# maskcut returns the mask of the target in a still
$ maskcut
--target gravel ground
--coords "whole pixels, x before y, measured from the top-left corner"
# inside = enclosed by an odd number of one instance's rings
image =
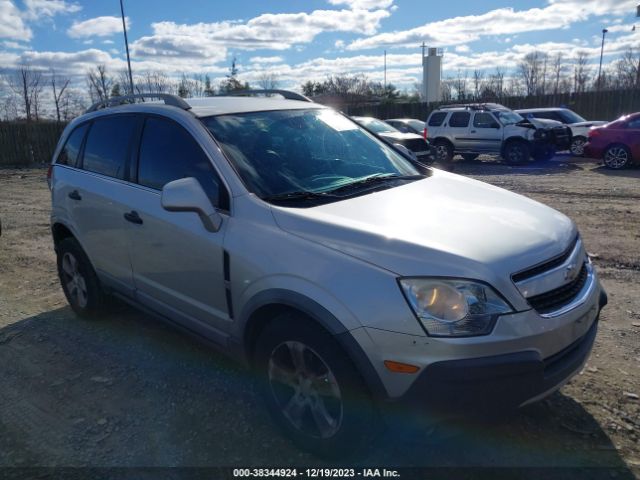
[[[122,306],[104,319],[86,322],[76,317],[67,305],[57,280],[48,222],[50,202],[43,169],[0,170],[0,215],[3,230],[0,239],[0,372],[0,467],[43,466],[251,466],[328,465],[294,448],[274,428],[254,391],[251,374],[203,345],[144,314]],[[604,309],[594,351],[584,371],[556,394],[500,423],[461,422],[439,426],[434,430],[420,427],[422,418],[394,416],[389,429],[372,443],[367,456],[357,463],[376,466],[569,467],[560,478],[631,478],[640,475],[640,297],[640,258],[640,170],[611,172],[590,161],[557,157],[550,163],[528,167],[511,167],[492,161],[456,162],[453,170],[540,200],[571,216],[577,223],[609,295],[609,305]],[[586,474],[575,467],[603,467]]]

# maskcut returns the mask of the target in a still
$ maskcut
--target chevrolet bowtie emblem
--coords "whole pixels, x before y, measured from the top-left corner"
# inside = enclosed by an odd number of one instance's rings
[[[564,279],[568,281],[575,279],[578,273],[578,271],[575,264],[571,264],[566,267],[564,274]]]

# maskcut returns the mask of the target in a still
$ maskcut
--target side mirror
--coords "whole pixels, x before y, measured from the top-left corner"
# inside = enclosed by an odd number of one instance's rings
[[[173,212],[193,212],[198,214],[206,230],[212,232],[216,232],[220,229],[222,222],[222,217],[212,204],[209,198],[198,181],[192,177],[187,177],[169,182],[163,187],[161,195],[161,205],[165,210]]]

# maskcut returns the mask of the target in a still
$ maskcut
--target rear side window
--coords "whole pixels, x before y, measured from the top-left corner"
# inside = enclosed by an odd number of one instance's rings
[[[632,129],[640,129],[640,119],[635,119],[630,121],[629,121],[627,125],[627,128]]]
[[[129,115],[116,115],[105,117],[94,120],[88,134],[84,153],[83,166],[85,170],[120,179],[124,178],[125,167],[130,144],[136,125],[136,117]]]
[[[431,126],[438,126],[442,125],[443,122],[447,115],[447,113],[445,112],[435,112],[437,113],[433,113],[429,119],[428,125]]]
[[[57,164],[70,166],[74,167],[78,166],[79,154],[88,126],[89,125],[86,123],[76,128],[69,136],[65,144],[56,161]]]
[[[470,112],[455,112],[451,114],[449,122],[449,127],[467,127],[469,123],[470,117]]]
[[[165,184],[180,178],[193,177],[197,179],[215,206],[225,210],[229,210],[229,199],[225,188],[202,149],[188,132],[175,122],[155,117],[148,117],[145,122],[140,148],[138,170],[138,183],[154,189],[161,190]],[[220,192],[216,198],[216,191]]]

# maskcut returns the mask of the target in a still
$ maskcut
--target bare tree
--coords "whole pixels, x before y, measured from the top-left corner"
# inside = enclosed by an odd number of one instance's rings
[[[636,88],[640,87],[640,58],[637,58],[632,49],[630,47],[615,64],[615,83],[618,88]]]
[[[542,52],[535,51],[525,55],[523,59],[518,66],[518,70],[525,89],[526,95],[530,96],[538,93],[539,89],[542,64]]]
[[[65,77],[60,77],[56,74],[54,69],[51,69],[50,74],[50,84],[52,88],[53,98],[55,106],[56,114],[56,118],[59,123],[61,120],[61,107],[64,98],[67,93],[67,88],[70,82],[70,79]]]
[[[560,82],[561,78],[564,74],[566,68],[563,62],[563,55],[559,52],[553,57],[551,66],[552,70],[553,83],[553,92],[556,96],[560,91]]]
[[[456,92],[456,96],[457,100],[462,101],[466,101],[468,97],[467,90],[467,86],[468,74],[465,70],[464,77],[462,77],[462,73],[459,69],[457,75],[453,82],[453,87]]]
[[[9,93],[4,99],[1,106],[2,107],[3,115],[2,115],[4,120],[8,121],[16,119],[18,116],[18,101],[17,96],[13,93]]]
[[[478,100],[480,99],[484,81],[484,73],[477,69],[473,71],[474,99]]]
[[[273,89],[277,89],[280,83],[277,74],[272,72],[264,72],[258,76],[258,85],[263,89],[269,90]]]
[[[40,94],[42,90],[42,77],[41,72],[33,70],[29,65],[25,64],[19,66],[13,74],[8,75],[7,82],[14,93],[20,99],[25,115],[27,121],[29,122],[34,118],[38,119],[40,103]]]
[[[87,82],[89,90],[89,94],[93,102],[94,101],[103,101],[109,99],[114,80],[107,74],[106,65],[98,65],[95,70],[91,70],[87,72]],[[125,85],[123,83],[117,82],[121,85]]]
[[[574,90],[577,94],[586,91],[587,82],[589,77],[590,69],[588,66],[588,56],[586,52],[580,50],[577,54],[574,64]]]

